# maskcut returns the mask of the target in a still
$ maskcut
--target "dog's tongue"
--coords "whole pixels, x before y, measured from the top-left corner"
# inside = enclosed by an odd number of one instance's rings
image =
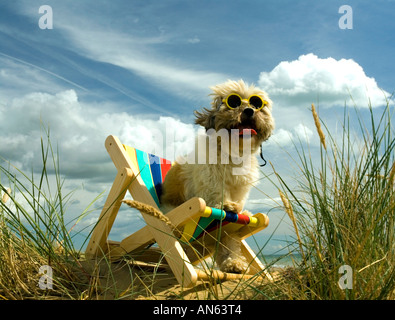
[[[252,136],[253,135],[257,135],[257,133],[254,129],[250,128],[243,128],[245,129],[240,129],[239,131],[239,135],[243,135],[248,134]]]

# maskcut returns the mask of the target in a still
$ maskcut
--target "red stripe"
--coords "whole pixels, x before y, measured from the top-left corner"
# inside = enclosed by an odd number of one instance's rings
[[[238,214],[238,218],[237,223],[240,224],[247,224],[245,225],[249,224],[250,220],[250,217],[247,215],[242,214]]]
[[[161,158],[160,160],[161,164],[161,170],[162,178],[162,182],[163,182],[168,171],[170,170],[171,166],[171,161]]]

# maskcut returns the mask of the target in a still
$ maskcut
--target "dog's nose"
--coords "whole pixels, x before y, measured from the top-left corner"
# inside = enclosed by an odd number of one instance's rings
[[[254,111],[253,109],[248,107],[249,108],[245,108],[243,111],[243,113],[246,117],[250,118],[254,115]]]

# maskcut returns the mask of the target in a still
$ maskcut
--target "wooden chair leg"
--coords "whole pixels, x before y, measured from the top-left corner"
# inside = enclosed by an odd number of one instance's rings
[[[107,252],[108,248],[107,249],[106,241],[110,232],[115,219],[120,207],[121,203],[130,184],[133,178],[133,172],[129,169],[125,168],[119,171],[115,179],[104,206],[98,221],[95,226],[86,250],[86,256],[88,259],[92,259]]]
[[[175,277],[179,283],[185,287],[192,287],[196,282],[198,278],[195,270],[188,257],[177,238],[175,236],[171,227],[156,217],[144,212],[140,212],[147,225],[149,231],[163,253],[165,258]],[[136,189],[133,189],[133,182],[129,188],[129,191],[134,198],[138,198],[143,200],[149,196],[148,191],[146,188],[136,192]],[[141,196],[140,197],[136,196],[136,193]]]
[[[258,258],[251,248],[250,247],[246,242],[245,240],[241,240],[241,249],[242,253],[247,260],[250,264],[250,267],[249,274],[255,274],[260,273],[268,279],[268,280],[273,281],[273,279],[269,272],[268,272],[263,264]]]
[[[120,246],[111,252],[111,259],[114,260],[121,258],[125,254],[145,247],[151,243],[155,242],[154,238],[150,230],[150,226],[145,226],[129,236],[124,239],[120,242]],[[176,227],[181,227],[191,219],[203,212],[205,207],[205,201],[200,198],[192,198],[168,213],[166,215],[172,222]]]

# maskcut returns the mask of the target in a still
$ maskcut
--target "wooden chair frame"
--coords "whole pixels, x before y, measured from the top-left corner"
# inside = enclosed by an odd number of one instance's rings
[[[233,279],[243,277],[247,275],[228,274],[219,271],[209,272],[193,267],[198,263],[213,253],[218,237],[218,230],[204,235],[201,241],[195,241],[191,244],[185,245],[175,236],[171,227],[159,219],[151,215],[141,212],[143,218],[147,225],[126,238],[119,242],[112,242],[108,237],[123,199],[128,191],[135,200],[142,202],[155,208],[159,209],[139,174],[138,170],[129,157],[119,139],[114,136],[109,136],[104,144],[112,160],[118,171],[98,221],[94,228],[86,250],[86,257],[91,258],[96,258],[107,254],[112,260],[120,259],[126,254],[142,251],[151,244],[157,242],[160,251],[164,256],[177,281],[185,287],[191,287],[199,280],[206,280],[210,277],[222,279]],[[226,224],[220,232],[235,234],[240,238],[242,245],[242,253],[250,263],[249,276],[258,274],[272,280],[271,276],[246,242],[246,238],[266,228],[269,222],[268,217],[261,213],[253,215],[260,219],[260,225],[253,227],[237,224]],[[181,227],[189,221],[199,219],[206,207],[205,201],[200,198],[192,198],[166,214],[174,226]],[[152,253],[159,252],[157,248],[151,248],[147,251]]]

